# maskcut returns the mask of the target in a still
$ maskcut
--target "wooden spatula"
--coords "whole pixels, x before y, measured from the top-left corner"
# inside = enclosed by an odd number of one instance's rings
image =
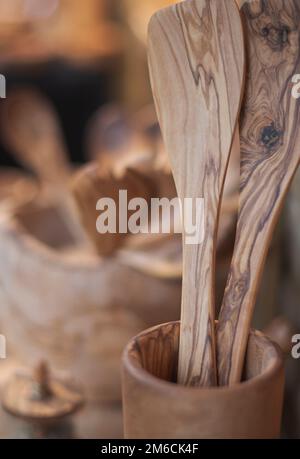
[[[188,0],[160,11],[152,17],[149,28],[149,52],[150,70],[153,92],[163,136],[170,158],[179,198],[204,198],[204,240],[201,244],[189,245],[186,232],[183,237],[184,247],[182,309],[178,382],[185,385],[216,385],[215,337],[214,322],[214,286],[215,254],[218,217],[225,175],[240,105],[243,86],[244,64],[244,50],[242,26],[237,6],[233,0]],[[197,231],[200,235],[203,222],[199,221]]]
[[[63,136],[54,111],[50,102],[41,94],[34,90],[26,88],[27,89],[17,89],[11,92],[1,106],[1,130],[4,141],[22,164],[36,174],[40,181],[53,184],[60,184],[66,181],[70,171],[66,150],[64,145]]]
[[[300,55],[299,51],[300,27],[300,4],[298,0],[267,0],[261,1],[253,0],[245,3],[242,9],[245,25],[246,41],[248,61],[248,77],[246,85],[246,95],[241,120],[241,184],[239,212],[236,242],[229,276],[219,320],[218,333],[218,363],[219,383],[223,385],[238,383],[241,379],[245,354],[253,310],[266,256],[277,220],[286,194],[300,161],[299,101],[292,97],[292,75],[300,73]]]

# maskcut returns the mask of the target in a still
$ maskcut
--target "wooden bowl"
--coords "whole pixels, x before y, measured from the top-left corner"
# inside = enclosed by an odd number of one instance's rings
[[[41,359],[47,360],[55,372],[71,377],[84,388],[87,397],[102,400],[120,400],[120,357],[125,344],[133,336],[146,327],[165,321],[179,318],[181,279],[163,279],[127,265],[118,254],[103,260],[88,249],[78,246],[69,233],[63,217],[56,207],[31,205],[0,221],[0,288],[1,304],[0,313],[1,333],[6,336],[10,352],[26,365],[33,365]]]
[[[88,248],[80,246],[74,238],[62,209],[57,207],[57,202],[33,202],[17,211],[0,222],[0,293],[2,304],[0,311],[1,334],[6,335],[10,351],[23,365],[33,365],[41,359],[48,361],[54,371],[73,378],[75,383],[82,385],[88,398],[106,401],[120,399],[120,358],[126,342],[141,331],[156,324],[179,319],[181,295],[181,235],[140,235],[129,237],[127,246],[106,259],[102,259]],[[174,194],[172,178],[167,174],[158,174],[157,178],[163,194]]]

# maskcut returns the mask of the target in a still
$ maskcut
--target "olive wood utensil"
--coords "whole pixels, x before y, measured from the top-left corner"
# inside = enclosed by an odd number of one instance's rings
[[[9,168],[0,168],[0,212],[1,216],[11,215],[15,210],[34,200],[39,193],[39,189],[38,185],[31,177],[26,175],[17,169]]]
[[[148,168],[151,164],[153,155],[151,149],[150,143],[146,136],[141,130],[137,129],[137,124],[124,109],[115,104],[111,104],[97,110],[89,121],[86,129],[85,140],[87,155],[90,160],[97,160],[101,166],[106,168],[123,169],[132,165],[136,168]]]
[[[4,140],[19,161],[28,169],[34,172],[41,182],[59,184],[66,181],[70,172],[70,168],[61,130],[57,120],[56,115],[49,101],[41,94],[35,90],[27,89],[17,89],[11,92],[3,103],[1,109],[1,131]]]
[[[18,161],[36,175],[42,186],[41,200],[47,205],[54,204],[60,212],[76,242],[86,244],[87,241],[75,213],[74,204],[68,188],[68,182],[71,172],[71,168],[64,143],[63,136],[55,111],[49,100],[36,90],[29,88],[20,88],[12,91],[1,106],[0,119],[2,137]]]
[[[204,198],[204,240],[201,244],[187,245],[187,233],[183,234],[183,280],[181,329],[178,380],[182,384],[195,386],[216,384],[214,287],[216,239],[220,206],[225,176],[240,106],[243,85],[244,63],[244,48],[242,27],[238,9],[234,1],[204,0],[188,0],[160,11],[152,17],[149,27],[149,59],[152,88],[163,136],[170,158],[179,198]],[[197,231],[200,235],[203,222],[199,220]]]
[[[267,253],[275,226],[287,192],[299,164],[300,156],[300,141],[299,124],[300,120],[299,101],[292,97],[292,75],[300,73],[300,55],[299,50],[300,28],[300,3],[296,0],[266,0],[260,1],[254,0],[246,3],[241,2],[245,28],[248,65],[245,100],[240,122],[241,136],[241,177],[239,210],[235,248],[217,330],[218,354],[218,373],[220,385],[235,384],[241,380],[252,315]]]

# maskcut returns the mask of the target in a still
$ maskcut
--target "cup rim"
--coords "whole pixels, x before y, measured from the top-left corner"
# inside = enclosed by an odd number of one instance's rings
[[[238,392],[242,393],[247,392],[250,388],[261,386],[274,378],[281,372],[283,372],[283,353],[278,345],[264,334],[256,330],[250,330],[251,335],[267,339],[274,349],[276,354],[274,363],[269,366],[263,373],[249,380],[227,386],[201,387],[189,387],[161,379],[155,376],[136,364],[134,360],[130,355],[130,351],[138,338],[150,333],[165,326],[180,323],[180,320],[157,325],[143,331],[136,336],[132,338],[123,351],[122,360],[122,367],[135,379],[150,389],[154,389],[160,392],[167,392],[169,396],[176,395],[176,396],[193,395],[197,396],[200,392],[203,396],[214,395],[226,395]]]

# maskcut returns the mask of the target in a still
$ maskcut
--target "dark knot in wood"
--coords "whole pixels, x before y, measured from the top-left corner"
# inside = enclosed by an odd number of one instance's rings
[[[244,274],[240,274],[237,278],[235,274],[231,274],[230,280],[230,284],[229,288],[230,290],[230,294],[227,301],[231,302],[232,306],[233,306],[237,303],[239,303],[244,296],[247,290],[249,283],[249,274],[248,269]]]
[[[277,50],[282,50],[284,46],[288,45],[288,41],[290,30],[287,26],[283,25],[277,27],[271,24],[266,26],[261,29],[261,36],[265,38],[269,46],[274,50],[279,51]]]
[[[260,138],[260,142],[269,150],[273,150],[279,143],[282,136],[282,131],[276,128],[274,123],[271,123],[271,124],[262,128]]]

